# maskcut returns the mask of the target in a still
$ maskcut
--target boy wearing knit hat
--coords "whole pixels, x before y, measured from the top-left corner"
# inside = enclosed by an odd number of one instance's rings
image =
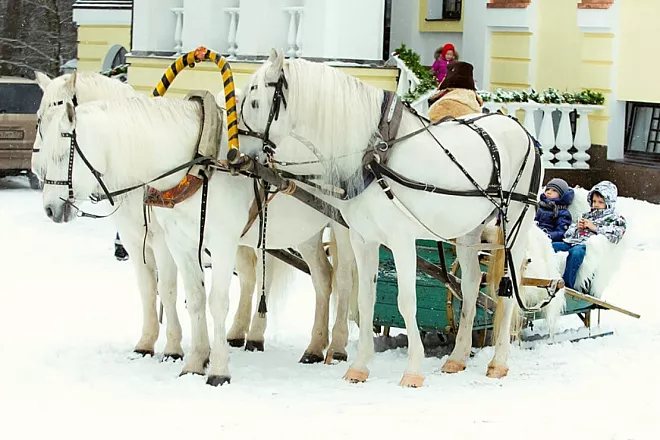
[[[572,222],[572,217],[567,207],[572,203],[574,196],[574,192],[564,180],[559,178],[554,178],[547,183],[544,193],[540,194],[540,199],[534,222],[548,235],[553,242],[561,242],[565,234]]]

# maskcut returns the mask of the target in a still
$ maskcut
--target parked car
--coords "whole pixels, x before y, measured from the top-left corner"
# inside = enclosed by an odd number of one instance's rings
[[[37,133],[37,118],[36,114],[42,97],[42,91],[37,82],[26,78],[1,76],[0,81],[0,177],[23,175],[27,176],[33,189],[39,189],[41,185],[39,179],[31,170],[31,159],[32,149]]]

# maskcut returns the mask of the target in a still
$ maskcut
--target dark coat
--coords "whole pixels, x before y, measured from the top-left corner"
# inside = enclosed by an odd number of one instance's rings
[[[558,242],[562,241],[565,233],[572,222],[572,217],[568,209],[568,205],[572,203],[574,196],[574,192],[572,188],[565,192],[561,198],[557,199],[548,199],[544,193],[541,194],[540,199],[539,206],[535,217],[535,221],[539,227],[548,235],[553,242]]]

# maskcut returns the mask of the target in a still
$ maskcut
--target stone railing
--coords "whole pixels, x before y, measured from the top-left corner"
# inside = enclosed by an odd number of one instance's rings
[[[291,58],[301,57],[302,53],[302,32],[304,9],[303,5],[296,7],[287,7],[283,8],[284,12],[289,14],[289,23],[287,39],[287,48],[286,55]]]
[[[403,97],[408,93],[414,91],[416,87],[420,85],[420,81],[413,71],[409,68],[406,65],[398,56],[393,54],[392,56],[400,72],[396,93],[399,97]],[[428,99],[436,93],[437,89],[433,89],[426,92],[410,104],[419,113],[425,117],[428,113]]]
[[[226,13],[230,16],[230,20],[227,40],[228,46],[227,52],[228,52],[230,58],[234,58],[236,55],[238,50],[237,37],[237,33],[239,21],[240,13],[240,7],[229,7],[224,9],[225,13]]]
[[[482,106],[490,112],[501,111],[506,114],[515,115],[519,112],[523,113],[521,120],[524,127],[541,143],[542,159],[545,168],[562,169],[588,169],[590,156],[588,152],[591,147],[591,139],[588,116],[591,112],[602,110],[603,106],[589,105],[557,104],[541,104],[533,102],[520,103],[516,102],[503,103],[487,102]],[[576,126],[574,132],[571,123],[571,115],[574,111],[576,115]],[[559,121],[558,126],[555,120]]]
[[[183,50],[183,37],[182,39],[183,31],[183,23],[184,7],[177,7],[169,9],[176,15],[176,23],[174,31],[174,43],[175,41],[174,50],[176,55],[180,55]]]

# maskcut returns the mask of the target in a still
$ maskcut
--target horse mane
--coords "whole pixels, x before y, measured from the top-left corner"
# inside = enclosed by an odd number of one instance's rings
[[[75,93],[80,103],[108,99],[121,99],[131,97],[140,96],[131,86],[115,79],[110,78],[95,72],[80,71],[76,73]],[[65,86],[70,79],[72,74],[66,74],[53,79],[52,84],[45,89],[38,113],[42,117],[50,105],[61,100],[72,100],[71,89]]]
[[[169,98],[159,98],[147,99],[138,96],[120,100],[93,101],[81,104],[76,108],[76,126],[80,139],[80,148],[84,151],[97,145],[108,150],[106,157],[107,168],[113,170],[106,178],[106,182],[110,188],[118,188],[132,182],[130,176],[136,175],[134,167],[140,167],[144,169],[142,174],[147,175],[160,173],[158,155],[154,156],[154,148],[145,147],[157,142],[165,160],[170,158],[173,150],[186,145],[190,146],[190,160],[194,157],[201,121],[201,106],[198,102]],[[49,160],[58,163],[68,158],[69,148],[64,142],[55,142],[52,147],[44,150],[49,156]],[[49,140],[60,138],[60,123],[52,123],[48,129]],[[56,117],[65,118],[65,106],[57,109]],[[100,142],[90,142],[96,138]]]
[[[363,185],[361,168],[364,154],[371,142],[380,120],[383,91],[367,84],[354,77],[326,64],[297,59],[288,61],[285,65],[289,88],[288,111],[297,118],[294,130],[301,135],[310,139],[328,162],[328,172],[331,184],[336,185],[343,183],[350,195],[354,195]]]
[[[294,132],[310,141],[314,146],[319,160],[324,161],[328,183],[346,188],[350,194],[355,194],[363,184],[361,171],[363,155],[378,127],[383,96],[383,91],[367,84],[337,69],[322,63],[312,62],[300,59],[285,61],[284,70],[289,92],[285,91],[287,106],[286,113],[290,116],[279,120],[288,125],[284,127],[285,133]],[[265,85],[265,76],[272,63],[266,62],[255,79],[257,87],[254,92],[261,105],[258,110],[260,120],[266,120],[270,109],[269,93],[273,90]]]

